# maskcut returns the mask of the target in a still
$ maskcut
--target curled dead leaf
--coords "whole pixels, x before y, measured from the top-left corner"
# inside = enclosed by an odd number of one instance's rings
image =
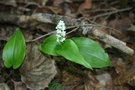
[[[54,77],[56,74],[57,73],[54,60],[48,58],[42,54],[39,50],[37,45],[33,44],[29,44],[27,48],[27,52],[26,56],[27,55],[23,65],[21,69],[20,70],[21,74],[21,78],[22,82],[24,82],[26,84],[27,88],[31,89],[32,90],[38,90],[43,89],[47,87],[48,87],[48,85]]]

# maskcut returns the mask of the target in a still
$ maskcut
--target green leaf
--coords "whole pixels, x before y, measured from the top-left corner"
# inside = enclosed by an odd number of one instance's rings
[[[82,65],[88,68],[92,69],[90,64],[85,61],[83,57],[80,53],[78,48],[74,42],[72,40],[68,39],[66,40],[62,43],[61,44],[61,45],[58,50],[56,50],[57,53],[62,56],[71,61]]]
[[[62,84],[56,81],[54,81],[50,83],[48,89],[49,90],[64,90],[64,88]]]
[[[109,59],[107,52],[106,54],[103,48],[96,42],[90,39],[82,37],[77,37],[79,38],[73,38],[73,40],[76,44],[77,45],[82,56],[83,56],[87,63],[89,63],[92,67],[93,68],[101,68],[106,67],[111,65]]]
[[[51,55],[57,56],[56,52],[55,51],[56,48],[58,44],[56,40],[57,40],[57,39],[56,35],[52,35],[52,36],[47,37],[39,47],[40,50],[44,53]]]
[[[24,56],[25,58],[26,47],[25,40],[22,33],[21,32],[19,28],[17,28],[15,33],[9,40],[6,44],[3,50],[3,55],[2,56],[4,61],[4,65],[8,68],[12,67],[13,65],[13,69],[16,69],[20,67],[20,66],[23,62]]]

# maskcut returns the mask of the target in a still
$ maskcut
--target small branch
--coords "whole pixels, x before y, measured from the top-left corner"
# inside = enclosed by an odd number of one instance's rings
[[[90,19],[97,18],[109,15],[115,14],[115,13],[127,11],[133,9],[129,7],[130,8],[119,9],[121,10],[116,10],[114,11],[101,14],[91,17]]]
[[[33,13],[32,18],[40,22],[48,23],[55,24],[56,24],[60,21],[58,20],[63,20],[66,24],[66,26],[75,26],[79,24],[81,22],[78,22],[78,19],[73,18],[66,16],[55,15],[44,13],[36,13],[38,14],[34,14]]]
[[[126,47],[126,43],[119,40],[103,32],[96,29],[94,30],[93,30],[92,34],[100,40],[118,49],[127,54],[132,55],[134,54],[134,50],[130,48],[127,46]]]
[[[50,32],[46,34],[40,36],[32,40],[25,41],[28,43],[31,42],[34,42],[40,39],[50,35],[55,33],[57,31],[54,31]],[[75,26],[71,27],[67,27],[67,29],[68,29],[75,28],[67,33],[68,34],[69,34],[77,30],[79,27],[74,28]]]
[[[80,28],[78,27],[77,27],[72,30],[66,33],[69,34],[77,30],[78,29]]]
[[[54,31],[50,32],[46,34],[40,36],[32,40],[25,41],[27,42],[30,43],[28,42],[33,42],[38,40],[47,36],[55,33],[57,31]]]
[[[31,16],[26,16],[22,15],[24,16],[20,15],[22,16],[15,15],[17,16],[11,15],[9,15],[5,16],[1,14],[0,15],[1,16],[0,19],[0,23],[8,22],[9,21],[10,23],[14,23],[18,25],[22,25],[23,27],[23,23],[21,22],[24,22],[28,25],[26,26],[30,25],[29,26],[34,26],[32,25],[37,26],[34,24],[28,24],[30,21],[38,23],[37,22],[37,21],[40,22],[53,24],[57,24],[59,21],[60,20],[66,21],[65,22],[67,27],[68,26],[74,26],[78,27],[78,26],[82,28],[80,29],[84,30],[83,29],[82,27],[85,27],[83,26],[81,27],[82,24],[82,22],[86,21],[87,20],[82,20],[73,18],[66,16],[55,15],[43,13],[37,13],[39,14],[35,14]],[[126,47],[126,43],[122,42],[122,41],[117,39],[117,38],[111,36],[99,30],[90,30],[90,35],[93,35],[94,37],[98,37],[98,39],[118,49],[127,54],[132,55],[133,55],[134,51],[134,50],[130,48],[127,45]],[[127,9],[123,9],[112,12],[107,13],[102,15],[96,16],[97,17],[104,16],[110,14],[114,14],[120,12],[126,11],[127,10],[131,10],[131,8],[125,8]],[[26,42],[32,42],[49,35],[53,34],[55,32],[51,32],[51,33],[46,34],[39,37],[35,39],[28,41]],[[97,25],[93,24],[92,23],[92,27],[97,28],[100,25],[95,26]],[[88,27],[86,24],[86,30],[89,30],[89,26],[90,28],[91,26],[88,25]]]

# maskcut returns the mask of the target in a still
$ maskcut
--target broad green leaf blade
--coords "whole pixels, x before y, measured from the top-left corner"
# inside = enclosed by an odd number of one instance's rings
[[[8,68],[9,68],[13,66],[13,69],[16,69],[20,67],[20,66],[23,62],[24,56],[25,58],[26,47],[25,40],[23,36],[23,35],[19,29],[18,27],[15,33],[9,40],[6,44],[3,50],[3,54],[2,57],[3,55],[4,65]]]
[[[44,53],[51,55],[57,56],[56,52],[55,51],[56,48],[58,43],[57,44],[57,40],[56,42],[57,38],[56,35],[51,35],[53,36],[50,36],[43,41],[43,42],[39,47],[40,50]]]
[[[92,67],[93,68],[101,68],[105,67],[110,66],[110,63],[109,58],[107,53],[105,53],[104,49],[96,42],[90,39],[82,37],[77,37],[79,38],[73,38],[73,40],[76,44],[77,45],[82,56],[83,56],[87,63],[89,63]]]
[[[75,43],[71,40],[69,39],[65,40],[62,44],[61,42],[61,45],[57,51],[56,52],[60,55],[71,61],[82,65],[88,68],[92,69],[89,63],[86,62],[83,57],[79,52],[79,50]]]

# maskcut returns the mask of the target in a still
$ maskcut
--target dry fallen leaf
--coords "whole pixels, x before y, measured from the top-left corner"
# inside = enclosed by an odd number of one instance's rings
[[[17,6],[16,1],[17,0],[0,0],[0,4],[9,5],[16,7]]]
[[[130,31],[135,31],[135,25],[131,24],[131,26],[127,29]]]
[[[117,38],[124,41],[127,40],[129,38],[127,37],[127,32],[130,27],[131,24],[131,20],[129,18],[115,19],[114,20],[110,21],[110,23],[108,23],[108,26],[113,28],[116,29],[115,31],[111,31],[111,34]],[[116,31],[117,30],[117,31]]]
[[[61,4],[65,1],[63,0],[53,0],[53,6],[60,6],[60,4]]]
[[[43,6],[45,6],[48,1],[49,0],[36,0],[36,2],[38,2]]]
[[[79,7],[77,13],[80,14],[85,15],[83,16],[88,16],[87,13],[88,15],[87,10],[89,11],[92,7],[92,0],[85,0]]]
[[[108,73],[102,73],[104,74],[96,75],[96,78],[99,82],[100,89],[98,90],[106,90],[112,87],[112,79],[110,74]]]
[[[23,85],[25,84],[21,82],[17,82],[13,80],[12,81],[14,84],[14,90],[27,90],[26,85]]]
[[[131,86],[135,86],[135,72],[134,67],[135,69],[135,62],[134,64],[129,67],[131,68],[127,68],[125,72],[121,74],[117,77],[114,79],[114,84],[118,85],[122,85],[126,83],[130,84]]]
[[[87,78],[84,82],[84,84],[85,90],[98,90],[99,86],[98,81],[95,76],[92,72],[88,71],[87,73],[86,71],[87,77]]]
[[[112,60],[113,65],[115,68],[116,73],[119,74],[124,74],[122,73],[126,72],[126,62],[124,62],[122,58],[114,58],[113,56],[113,62]]]
[[[27,88],[31,89],[32,90],[38,90],[43,89],[47,87],[48,87],[48,85],[54,77],[56,74],[57,73],[54,60],[48,58],[42,54],[39,50],[37,45],[35,44],[28,44],[26,58],[22,67],[20,70],[21,74],[21,78],[22,82],[24,82],[26,84]]]
[[[88,74],[88,77],[84,83],[85,89],[86,90],[110,90],[112,86],[112,79],[110,74],[106,72],[106,73],[101,74],[97,75],[92,74],[94,73],[88,72],[87,76]]]
[[[87,9],[91,9],[92,7],[92,0],[85,0],[84,3],[81,4],[79,8],[81,10]]]
[[[0,83],[0,90],[10,90],[10,89],[7,84],[3,83]]]

